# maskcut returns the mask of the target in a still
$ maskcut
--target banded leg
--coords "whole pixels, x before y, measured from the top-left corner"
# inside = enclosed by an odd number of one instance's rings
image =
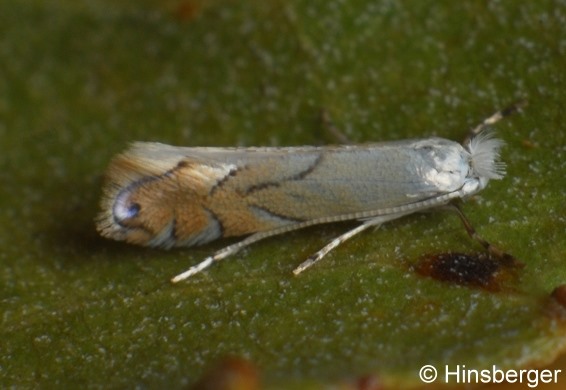
[[[347,240],[370,227],[373,226],[379,227],[380,224],[371,223],[374,221],[370,220],[363,224],[339,236],[333,240],[319,251],[312,255],[305,261],[292,271],[295,276],[296,276],[319,261],[327,254],[335,248]]]
[[[171,283],[177,283],[203,271],[215,263],[238,252],[243,248],[272,234],[260,233],[256,233],[239,242],[228,246],[216,252],[211,256],[208,257],[196,265],[191,267],[187,270],[177,275],[171,279]]]
[[[383,223],[403,217],[414,212],[414,210],[409,210],[407,211],[373,217],[364,221],[361,225],[341,235],[333,240],[328,244],[297,267],[292,273],[296,276],[320,260],[332,250],[347,240],[360,233],[370,227],[378,227]]]

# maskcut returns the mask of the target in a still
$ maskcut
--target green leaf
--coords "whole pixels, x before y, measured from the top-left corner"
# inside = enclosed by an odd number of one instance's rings
[[[438,367],[440,384],[444,367],[519,369],[547,365],[566,348],[563,288],[566,283],[565,135],[562,116],[566,92],[564,31],[566,8],[563,2],[341,1],[112,1],[15,0],[0,3],[0,182],[0,296],[1,300],[0,387],[185,387],[196,383],[209,370],[230,358],[242,363],[227,364],[251,378],[241,386],[253,387],[256,369],[264,386],[294,388],[380,383],[386,387],[408,388],[422,385],[417,373],[425,363]],[[523,268],[497,267],[500,289],[443,281],[415,272],[424,255],[450,252],[481,253],[456,218],[444,212],[410,216],[349,240],[308,271],[294,278],[291,270],[355,222],[316,227],[264,240],[180,285],[169,285],[169,279],[228,243],[218,242],[204,247],[170,251],[152,250],[104,240],[93,230],[103,171],[110,158],[136,139],[191,146],[288,145],[335,143],[317,119],[321,108],[329,112],[336,126],[356,143],[438,135],[460,141],[468,129],[490,114],[524,97],[530,100],[525,112],[497,124],[498,135],[507,142],[503,154],[509,173],[466,204],[464,210],[482,236],[517,257]]]

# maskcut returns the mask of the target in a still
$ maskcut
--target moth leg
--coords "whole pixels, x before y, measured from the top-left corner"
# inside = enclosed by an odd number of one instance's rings
[[[191,267],[186,271],[182,273],[177,275],[171,279],[171,283],[177,283],[186,279],[200,272],[209,267],[216,261],[214,256],[210,256],[196,265]]]
[[[528,104],[526,100],[522,100],[502,110],[498,111],[489,117],[485,119],[479,124],[470,131],[464,141],[464,144],[468,144],[472,138],[480,133],[488,127],[494,124],[504,118],[514,113],[519,111]]]
[[[513,264],[517,261],[513,256],[503,251],[496,247],[480,236],[470,222],[461,209],[458,204],[454,203],[450,203],[442,207],[447,210],[455,212],[459,217],[463,224],[469,236],[473,239],[480,243],[485,249],[488,253],[494,256],[507,263]]]
[[[347,240],[370,227],[374,226],[378,227],[381,223],[381,218],[376,223],[376,219],[372,219],[367,221],[355,228],[339,236],[333,240],[319,251],[312,255],[305,261],[292,271],[295,276],[296,276],[314,264],[319,261],[327,254],[332,250]]]
[[[269,235],[262,233],[256,233],[243,240],[219,250],[196,265],[191,267],[186,271],[177,275],[171,279],[171,283],[177,283],[186,279],[206,269],[216,262],[217,262],[236,253],[243,248],[264,238]]]
[[[283,226],[279,228],[253,234],[243,240],[228,246],[216,252],[188,270],[170,279],[172,283],[177,283],[203,271],[215,263],[238,252],[243,248],[265,238],[289,232],[313,225],[313,221],[305,221],[305,222]],[[385,222],[399,218],[405,215],[413,213],[413,209],[402,212],[377,216],[370,219],[364,219],[362,225],[338,237],[294,270],[294,274],[296,275],[313,264],[318,261],[334,248],[343,242],[360,232],[372,226],[378,226]]]

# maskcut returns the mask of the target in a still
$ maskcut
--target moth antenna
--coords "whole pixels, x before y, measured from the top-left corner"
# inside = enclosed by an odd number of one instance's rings
[[[502,119],[516,112],[520,112],[529,102],[525,99],[519,101],[508,107],[498,111],[489,117],[483,120],[482,122],[472,129],[470,131],[462,144],[469,145],[472,139],[483,131],[488,127],[496,123]]]

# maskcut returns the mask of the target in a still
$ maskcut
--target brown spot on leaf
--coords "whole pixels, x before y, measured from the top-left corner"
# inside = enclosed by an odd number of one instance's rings
[[[544,309],[545,313],[551,317],[558,320],[565,321],[566,319],[566,284],[562,284],[555,288],[551,293],[549,297],[545,302]]]
[[[566,284],[565,286],[564,284],[557,287],[552,291],[551,296],[558,303],[566,309]]]
[[[173,12],[174,17],[181,22],[188,22],[194,20],[198,15],[202,6],[197,2],[193,0],[181,0],[176,6]]]
[[[256,390],[261,389],[259,377],[259,373],[257,367],[247,360],[239,357],[226,357],[219,361],[198,380],[190,389],[197,390]]]
[[[357,379],[353,388],[356,390],[379,390],[383,389],[379,380],[377,376],[373,375],[366,375]]]
[[[515,269],[523,265],[516,261],[510,262],[509,259],[500,259],[487,253],[472,254],[458,253],[439,253],[426,255],[420,258],[414,269],[418,274],[446,282],[473,287],[478,287],[490,291],[500,291],[504,282],[515,276]]]

